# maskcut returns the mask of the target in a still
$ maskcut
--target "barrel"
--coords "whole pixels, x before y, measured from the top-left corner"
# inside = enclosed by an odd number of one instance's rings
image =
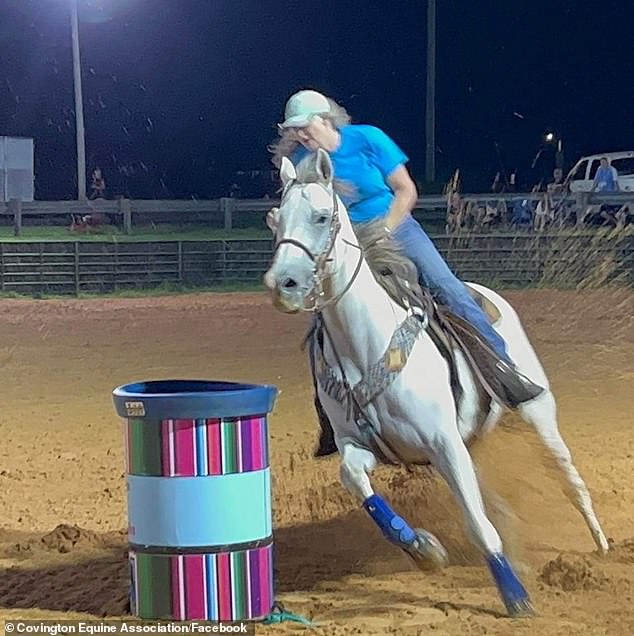
[[[144,619],[235,621],[259,620],[269,614],[274,602],[273,575],[273,547],[268,422],[277,394],[276,386],[202,380],[154,380],[123,385],[113,390],[114,409],[124,419],[127,492],[131,614]]]

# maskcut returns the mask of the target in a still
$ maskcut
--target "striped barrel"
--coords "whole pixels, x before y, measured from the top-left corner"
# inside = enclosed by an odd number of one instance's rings
[[[262,619],[273,607],[272,515],[267,417],[273,407],[278,390],[271,386],[196,380],[166,380],[133,383],[119,387],[112,392],[116,411],[124,419],[129,522],[130,602],[132,615],[149,619],[233,621]]]

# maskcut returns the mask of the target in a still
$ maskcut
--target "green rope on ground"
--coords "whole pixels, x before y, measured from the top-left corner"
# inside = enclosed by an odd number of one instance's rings
[[[295,614],[286,610],[281,603],[277,602],[273,605],[272,611],[262,620],[262,624],[275,624],[290,621],[300,623],[309,627],[316,627],[317,625],[305,617]]]

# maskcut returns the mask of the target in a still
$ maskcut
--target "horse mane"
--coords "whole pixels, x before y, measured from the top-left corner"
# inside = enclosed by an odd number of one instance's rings
[[[354,225],[353,229],[362,248],[367,262],[377,281],[393,299],[400,303],[403,297],[411,297],[412,293],[419,297],[421,292],[419,287],[417,270],[414,264],[402,251],[394,239],[385,232],[383,219]]]
[[[299,162],[295,168],[297,177],[297,182],[306,184],[313,183],[324,183],[323,177],[318,172],[316,168],[315,153],[310,153]],[[354,199],[356,195],[357,191],[354,185],[347,181],[338,179],[335,177],[332,184],[336,193],[340,196]]]

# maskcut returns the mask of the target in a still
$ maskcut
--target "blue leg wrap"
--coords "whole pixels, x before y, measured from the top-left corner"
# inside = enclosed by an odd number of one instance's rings
[[[406,521],[394,512],[383,498],[375,494],[370,496],[364,501],[363,506],[388,539],[401,547],[408,547],[416,540],[417,536],[413,529],[408,525]]]
[[[487,558],[489,567],[494,578],[507,610],[512,613],[518,606],[527,602],[529,597],[527,592],[516,575],[511,565],[503,554],[494,554]]]

